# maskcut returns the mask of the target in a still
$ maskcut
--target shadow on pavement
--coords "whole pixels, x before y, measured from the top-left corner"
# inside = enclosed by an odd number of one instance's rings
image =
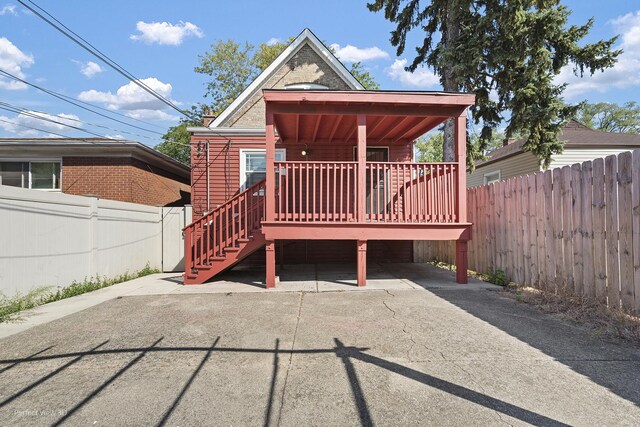
[[[416,370],[412,368],[368,354],[368,348],[345,346],[339,338],[334,338],[335,347],[330,348],[291,350],[280,349],[279,340],[276,340],[274,348],[231,348],[217,347],[221,337],[217,337],[209,347],[160,347],[162,336],[149,346],[137,348],[101,349],[106,342],[101,343],[90,350],[60,354],[37,354],[20,358],[0,360],[0,364],[9,364],[13,366],[24,363],[36,363],[56,359],[73,358],[68,363],[41,378],[27,387],[3,399],[0,408],[24,395],[85,356],[97,356],[108,357],[115,354],[131,354],[134,358],[89,393],[51,425],[57,426],[67,421],[76,413],[142,359],[145,355],[155,352],[190,352],[203,353],[203,358],[183,386],[178,388],[177,394],[155,425],[162,426],[167,424],[175,410],[188,393],[191,385],[207,363],[215,363],[214,354],[226,352],[231,353],[260,353],[273,356],[273,365],[267,404],[264,413],[264,426],[271,425],[274,412],[275,388],[278,372],[280,354],[299,355],[333,354],[343,362],[361,425],[366,426],[373,425],[371,411],[366,401],[361,383],[358,377],[353,361],[357,360],[380,368],[473,403],[535,425],[564,426],[565,424],[545,416],[462,386]]]
[[[587,377],[621,397],[640,406],[640,348],[620,341],[608,342],[596,336],[595,332],[545,313],[532,306],[499,295],[497,291],[454,289],[430,289],[434,294],[523,342],[545,353],[574,371]],[[601,362],[610,362],[605,365]]]

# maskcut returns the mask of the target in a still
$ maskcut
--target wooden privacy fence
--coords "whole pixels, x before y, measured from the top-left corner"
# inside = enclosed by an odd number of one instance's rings
[[[611,307],[619,307],[640,312],[640,150],[617,155],[498,182],[493,184],[468,189],[468,219],[473,223],[472,236],[468,249],[469,268],[480,273],[487,273],[502,270],[508,280],[547,291],[577,296],[607,304]],[[417,242],[415,249],[416,262],[436,259],[451,263],[455,260],[455,242]]]

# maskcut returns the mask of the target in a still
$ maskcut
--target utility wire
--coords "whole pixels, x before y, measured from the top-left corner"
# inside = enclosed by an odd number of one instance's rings
[[[52,119],[48,117],[42,116],[26,111],[21,111],[17,109],[10,107],[6,107],[0,106],[0,109],[8,111],[15,113],[20,114],[40,120],[50,122],[56,124],[74,129],[98,137],[113,140],[116,138],[111,138],[82,128],[58,121]],[[42,113],[54,117],[58,117],[60,116],[50,115],[47,113]]]
[[[162,102],[190,119],[195,119],[192,115],[175,105],[175,104],[158,93],[106,55],[90,43],[73,31],[52,15],[32,1],[26,0],[34,6],[31,6],[22,0],[16,0],[21,4],[47,23],[53,27],[82,48],[90,53],[123,76]],[[37,10],[38,9],[51,18],[49,19]]]
[[[40,120],[49,122],[84,132],[100,138],[114,141],[118,141],[121,139],[112,138],[86,130],[82,128],[74,126],[61,122],[52,119],[46,116],[60,117],[49,113],[38,111],[32,112],[28,110],[19,107],[15,107],[3,102],[0,102],[0,109],[3,110],[23,115]],[[85,139],[70,137],[47,130],[27,126],[14,121],[0,120],[0,121],[14,125],[66,138],[88,141]],[[163,143],[182,145],[189,148],[191,144],[167,139],[163,139]],[[64,118],[62,119],[88,124],[77,119],[69,118]],[[35,112],[46,115],[42,116],[33,113]]]
[[[64,117],[53,115],[49,113],[41,111],[35,110],[30,110],[25,108],[0,101],[0,106],[3,106],[16,109],[21,111],[21,114],[28,113],[34,113],[43,114],[47,116],[56,117],[86,125],[100,128],[115,132],[119,132],[135,136],[152,140],[155,140],[155,138],[148,136],[134,133],[97,124],[70,117]]]
[[[3,122],[12,125],[18,126],[24,128],[54,135],[64,138],[68,138],[67,136],[50,131],[34,127],[21,124],[14,121],[5,120],[0,118],[0,122]],[[89,141],[87,140],[83,140],[87,142]]]
[[[152,126],[162,129],[162,127],[134,118],[106,109],[90,103],[78,100],[42,87],[29,82],[14,75],[4,70],[0,69],[0,75],[13,79],[39,90],[63,101],[85,110],[106,118],[131,127],[148,132],[162,135],[162,133],[134,125],[93,110],[82,105],[78,104],[79,103],[85,104],[111,113]]]

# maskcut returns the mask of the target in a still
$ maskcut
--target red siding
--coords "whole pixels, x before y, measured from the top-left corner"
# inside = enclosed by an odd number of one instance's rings
[[[264,138],[244,138],[240,141],[235,138],[230,142],[220,137],[202,136],[193,136],[191,149],[192,181],[191,197],[194,219],[199,218],[206,209],[207,192],[206,179],[206,141],[209,140],[210,176],[210,205],[212,209],[221,204],[238,193],[240,185],[240,149],[264,149]],[[329,241],[297,241],[285,242],[285,263],[343,262],[355,262],[356,252],[356,241]],[[305,146],[301,144],[278,144],[277,148],[286,148],[286,160],[295,161],[305,160],[314,161],[354,161],[354,144],[336,143],[329,145],[309,145],[310,155],[305,158],[300,153]],[[368,259],[372,261],[399,262],[412,262],[413,241],[371,241],[368,247]],[[412,144],[389,146],[389,162],[410,162],[412,158]],[[246,261],[249,262],[264,263],[264,251],[259,251]],[[281,248],[278,244],[276,251]]]

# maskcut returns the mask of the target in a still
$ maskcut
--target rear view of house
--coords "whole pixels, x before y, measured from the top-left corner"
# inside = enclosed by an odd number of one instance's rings
[[[466,242],[470,237],[470,225],[466,219],[465,178],[466,110],[474,101],[473,95],[444,93],[367,91],[309,30],[304,30],[289,46],[224,112],[214,119],[206,119],[205,126],[191,128],[192,197],[194,222],[185,229],[186,261],[185,283],[201,283],[250,256],[252,261],[266,262],[268,288],[275,285],[275,258],[284,263],[358,261],[358,285],[366,285],[366,260],[411,262],[413,240],[456,240],[458,244],[458,281],[466,282]],[[414,140],[449,118],[454,118],[456,126],[457,161],[448,163],[411,163]]]

